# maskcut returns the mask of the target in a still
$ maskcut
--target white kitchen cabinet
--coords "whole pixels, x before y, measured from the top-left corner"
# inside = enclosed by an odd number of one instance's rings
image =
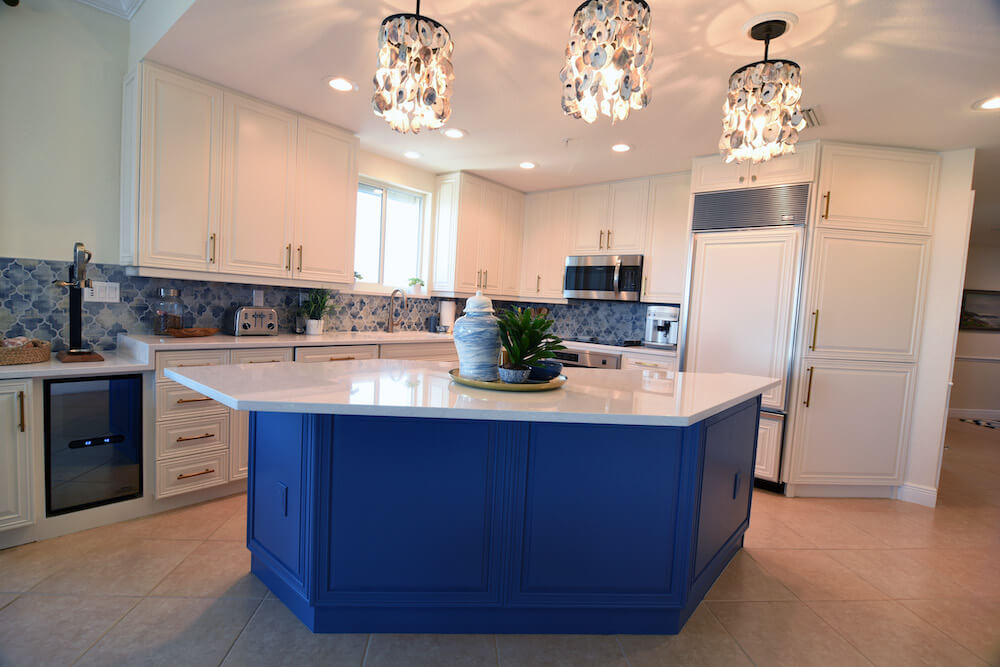
[[[572,241],[571,252],[577,254],[600,253],[607,252],[607,231],[609,227],[609,211],[610,189],[608,183],[572,189],[571,235]]]
[[[531,194],[525,196],[525,205],[522,262],[521,296],[525,298],[557,299],[562,297],[565,266],[565,258],[569,251],[568,239],[573,195],[571,190],[558,190]]]
[[[486,200],[486,182],[462,174],[458,182],[459,190],[456,217],[452,223],[456,229],[456,240],[455,255],[452,259],[453,289],[459,292],[474,292],[482,288],[482,269],[479,256],[480,234],[484,225]]]
[[[434,255],[431,287],[434,292],[449,292],[458,290],[459,278],[456,267],[459,206],[460,174],[454,173],[438,177],[436,185],[434,228]]]
[[[633,352],[627,352],[622,354],[622,370],[646,370],[676,372],[677,368],[677,359],[675,355],[647,354]]]
[[[448,342],[409,343],[383,344],[379,346],[379,358],[388,359],[421,360],[458,362],[457,350],[453,342]]]
[[[823,144],[820,171],[817,223],[819,227],[919,234],[930,234],[934,212],[940,157],[932,153],[907,150],[831,144]]]
[[[162,268],[218,272],[223,134],[223,94],[220,89],[200,81],[147,63],[142,70],[138,227],[138,264]]]
[[[295,348],[294,359],[297,362],[311,363],[338,362],[368,359],[377,359],[379,355],[379,345],[335,345],[333,346],[311,347],[301,347]]]
[[[504,217],[501,265],[501,275],[500,293],[507,295],[517,295],[520,291],[522,244],[524,217],[525,195],[519,192],[508,190],[504,193]]]
[[[285,277],[291,276],[292,258],[293,191],[295,183],[297,117],[294,113],[245,97],[227,92],[224,96],[224,133],[225,141],[221,237],[224,241],[219,251],[219,268],[224,273]]]
[[[784,424],[784,416],[780,414],[761,412],[759,421],[758,436],[755,464],[755,477],[777,483],[780,479],[780,464]]]
[[[657,303],[681,303],[683,296],[686,277],[690,222],[690,173],[683,173],[651,178],[649,192],[647,244],[645,252],[643,272],[642,301]]]
[[[305,280],[353,283],[358,171],[357,167],[358,137],[346,131],[300,116],[298,122],[294,228],[293,235],[294,277]]]
[[[31,462],[32,428],[31,382],[27,380],[0,381],[0,531],[27,525],[34,523],[32,507],[32,488],[33,472]]]
[[[477,255],[478,270],[482,272],[479,285],[485,294],[494,295],[501,294],[504,229],[506,218],[506,207],[505,188],[487,182],[484,186],[483,205],[477,237],[478,244]]]
[[[230,449],[229,462],[230,469],[229,480],[241,479],[248,476],[249,428],[249,413],[245,411],[237,411],[233,410],[230,417],[229,436]],[[233,349],[230,354],[230,360],[232,364],[266,364],[293,361],[294,349],[287,348],[241,348]]]
[[[789,482],[799,484],[894,485],[903,482],[915,369],[909,364],[814,359],[804,362],[798,386],[798,407],[796,419],[796,445]]]
[[[633,253],[643,253],[645,246],[650,179],[644,178],[633,180],[610,183],[610,221],[607,229],[605,247],[614,254]]]
[[[818,141],[796,144],[796,151],[755,165],[751,161],[727,163],[719,154],[696,158],[692,162],[692,192],[699,192],[769,186],[815,181],[818,150]]]
[[[814,234],[810,278],[807,291],[806,355],[812,358],[869,358],[886,361],[916,361],[926,278],[929,261],[929,239],[925,237],[820,228]]]

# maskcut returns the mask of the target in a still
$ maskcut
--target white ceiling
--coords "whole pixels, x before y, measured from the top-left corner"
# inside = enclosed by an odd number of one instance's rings
[[[576,0],[423,0],[422,13],[443,23],[453,35],[456,78],[450,125],[470,132],[463,140],[450,140],[438,132],[398,135],[371,112],[370,98],[377,31],[382,18],[391,13],[413,11],[414,3],[392,0],[198,0],[147,55],[151,59],[356,131],[364,149],[398,159],[409,149],[423,154],[417,165],[435,172],[465,169],[526,192],[689,169],[692,156],[714,153],[721,128],[721,106],[730,71],[762,56],[761,44],[745,36],[740,27],[753,16],[778,9],[799,15],[798,26],[771,45],[771,56],[795,60],[803,67],[803,105],[815,107],[823,126],[803,131],[803,139],[819,138],[939,150],[974,147],[995,172],[976,176],[980,182],[1000,176],[1000,112],[972,112],[971,103],[1000,91],[1000,2],[990,0],[651,0],[655,59],[650,106],[613,126],[603,115],[592,125],[562,115],[558,74]],[[987,210],[994,226],[1000,226],[1000,187],[978,192],[977,222]],[[361,89],[347,94],[330,91],[324,80],[334,74],[355,80]],[[622,141],[634,145],[631,153],[612,153],[609,146]],[[517,168],[526,159],[539,165],[531,172]]]

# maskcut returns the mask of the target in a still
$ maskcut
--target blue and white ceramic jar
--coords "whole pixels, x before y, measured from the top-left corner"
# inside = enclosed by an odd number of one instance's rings
[[[456,320],[453,327],[454,339],[459,359],[459,372],[462,377],[482,381],[494,381],[498,379],[498,364],[501,346],[499,336],[499,329],[491,300],[478,292],[466,301],[465,314]]]

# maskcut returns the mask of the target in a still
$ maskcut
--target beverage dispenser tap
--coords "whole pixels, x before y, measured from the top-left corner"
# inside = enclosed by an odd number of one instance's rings
[[[58,353],[56,358],[63,362],[80,361],[102,361],[103,357],[93,351],[91,347],[84,347],[82,336],[82,312],[83,290],[92,286],[92,282],[87,276],[87,265],[92,257],[92,253],[86,249],[83,243],[78,242],[74,244],[73,262],[68,269],[68,280],[64,281],[58,280],[52,282],[56,285],[69,288],[69,349]]]

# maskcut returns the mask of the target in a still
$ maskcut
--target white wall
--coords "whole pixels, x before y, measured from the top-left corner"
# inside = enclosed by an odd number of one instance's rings
[[[973,198],[971,189],[975,152],[974,148],[942,153],[941,173],[931,250],[930,264],[910,434],[909,454],[904,485],[899,494],[902,499],[933,505],[936,497],[947,412],[949,383],[951,379],[971,220]]]
[[[94,253],[96,262],[118,262],[118,243],[121,83],[125,72],[129,33],[127,21],[72,0],[31,0],[13,8],[3,6],[0,15],[0,256],[69,260],[74,241],[83,241]]]
[[[435,189],[435,173],[373,153],[363,150],[359,152],[358,163],[359,175],[432,194]]]
[[[985,417],[1000,419],[1000,332],[959,331],[951,403],[951,415],[965,417]],[[970,245],[965,281],[965,289],[1000,291],[1000,247]]]

